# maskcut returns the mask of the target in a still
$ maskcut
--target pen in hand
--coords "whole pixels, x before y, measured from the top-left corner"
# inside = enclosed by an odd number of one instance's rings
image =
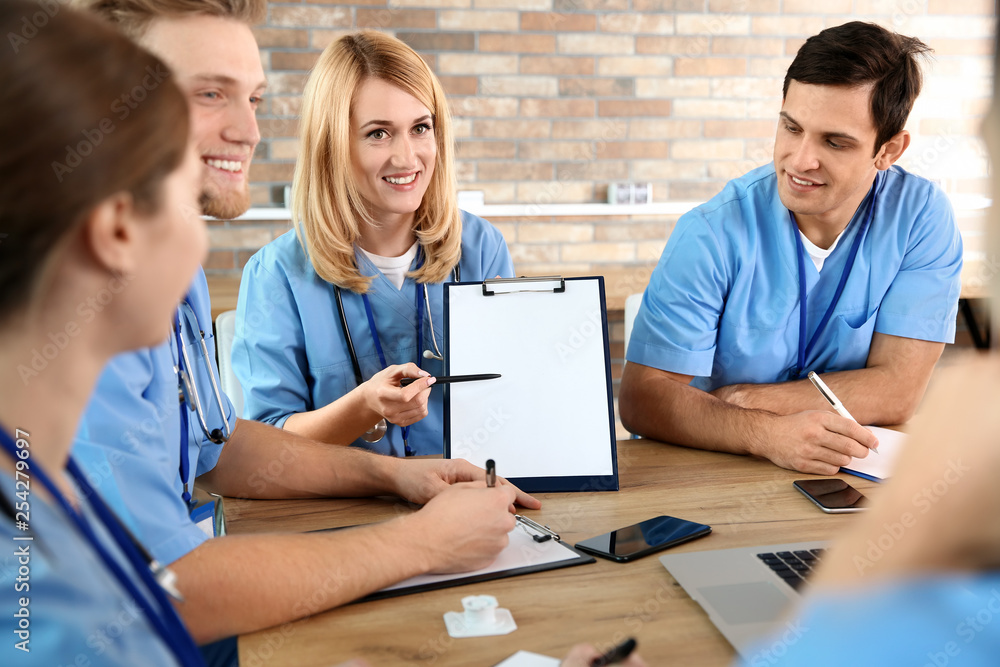
[[[816,372],[810,371],[807,377],[817,389],[830,404],[833,409],[841,416],[856,422],[856,420],[837,397]],[[877,454],[878,452],[877,446],[871,449]]]
[[[596,658],[591,661],[591,667],[602,667],[620,662],[626,659],[633,651],[637,644],[635,638],[629,638],[602,655]]]
[[[462,382],[479,381],[501,378],[500,374],[493,373],[489,374],[475,374],[447,376],[435,376],[435,384],[445,384]],[[407,377],[400,380],[400,386],[405,387],[422,378],[411,378]]]
[[[496,483],[496,479],[495,462],[493,459],[488,459],[486,462],[486,483],[488,488],[494,488]]]

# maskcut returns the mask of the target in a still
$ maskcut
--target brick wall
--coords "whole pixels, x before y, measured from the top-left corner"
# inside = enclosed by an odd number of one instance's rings
[[[269,3],[267,23],[255,29],[271,88],[259,116],[263,138],[251,174],[254,206],[280,206],[293,171],[300,92],[319,51],[343,33],[362,27],[383,29],[418,49],[439,75],[450,97],[457,127],[460,189],[483,190],[487,204],[605,202],[608,182],[626,180],[652,182],[654,201],[698,201],[717,193],[724,182],[770,160],[782,76],[801,41],[825,27],[856,19],[871,20],[922,39],[935,48],[936,59],[927,71],[926,86],[908,125],[915,140],[901,164],[941,182],[950,193],[986,193],[986,156],[976,132],[990,93],[994,4],[988,0],[660,0],[366,0],[349,5],[307,0]],[[559,270],[568,273],[654,262],[675,218],[596,217],[556,218],[494,219],[506,236],[521,273]],[[209,272],[237,272],[256,248],[287,229],[287,222],[244,221],[213,224]]]
[[[900,164],[940,182],[952,195],[987,194],[987,159],[977,132],[990,95],[994,4],[988,0],[666,0],[363,0],[350,4],[303,0],[296,2],[270,2],[267,23],[255,29],[271,90],[258,116],[263,137],[251,174],[254,206],[283,206],[283,188],[290,183],[297,150],[297,124],[302,86],[321,49],[342,34],[358,28],[377,28],[398,36],[421,53],[437,73],[449,95],[455,119],[460,189],[484,191],[486,204],[528,204],[532,215],[489,217],[505,235],[520,274],[603,274],[612,293],[641,292],[677,215],[542,216],[534,205],[605,202],[609,181],[651,182],[654,201],[699,201],[711,197],[728,180],[770,160],[783,75],[803,39],[825,28],[851,20],[869,20],[925,40],[936,52],[926,72],[925,89],[907,125],[915,139]],[[238,273],[253,251],[290,228],[287,222],[265,219],[210,222],[212,251],[206,266],[209,273]],[[609,314],[616,386],[624,353],[620,298]],[[968,252],[983,252],[981,212],[960,214]]]

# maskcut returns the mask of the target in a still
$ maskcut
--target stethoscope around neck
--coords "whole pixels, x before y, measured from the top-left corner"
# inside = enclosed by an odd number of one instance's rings
[[[66,468],[80,491],[81,503],[89,499],[91,508],[126,558],[133,571],[146,589],[144,594],[118,561],[109,552],[97,536],[87,518],[73,507],[38,462],[29,455],[22,456],[18,452],[27,452],[27,446],[19,446],[4,427],[0,425],[0,446],[16,463],[25,462],[32,475],[49,493],[55,502],[97,554],[105,566],[139,608],[155,631],[182,665],[204,665],[203,657],[167,595],[183,601],[176,589],[174,575],[151,556],[127,529],[88,482],[86,476],[73,459],[68,459]]]
[[[223,444],[230,438],[231,432],[220,390],[207,345],[205,331],[201,326],[197,314],[186,297],[179,307],[174,321],[173,332],[177,350],[174,369],[178,377],[178,394],[180,405],[181,428],[180,435],[180,474],[184,489],[182,496],[186,503],[192,503],[188,480],[190,471],[189,458],[189,420],[188,411],[194,412],[200,427],[207,439],[216,444]],[[195,376],[182,329],[182,321],[187,331],[199,333],[197,337],[201,348],[204,370],[209,379],[212,391],[222,424],[222,428],[210,429]],[[183,409],[186,403],[188,410]]]
[[[417,286],[416,295],[417,325],[417,342],[419,347],[423,341],[422,329],[425,310],[427,317],[433,350],[425,349],[415,362],[421,367],[421,358],[444,361],[444,357],[439,347],[434,330],[434,324],[427,283]],[[341,286],[334,285],[335,300],[342,330],[351,362],[357,387],[365,381],[363,376],[343,304]],[[364,304],[370,332],[383,369],[388,367],[375,324],[373,310],[367,293],[361,295]],[[366,441],[373,444],[381,441],[388,429],[387,421],[383,418],[360,437]],[[403,432],[405,455],[409,456],[413,454],[408,445],[408,427],[404,427]],[[461,282],[461,269],[457,263],[453,269],[454,282]],[[422,260],[418,263],[417,268],[422,264]]]

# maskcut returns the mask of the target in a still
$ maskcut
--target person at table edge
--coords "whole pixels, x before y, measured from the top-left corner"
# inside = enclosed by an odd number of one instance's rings
[[[671,235],[643,297],[630,340],[621,384],[620,407],[622,422],[633,433],[678,444],[765,457],[785,468],[830,475],[855,457],[865,457],[878,441],[870,431],[833,412],[805,375],[816,370],[860,424],[898,424],[909,420],[919,403],[945,343],[954,341],[963,247],[949,200],[934,183],[894,165],[911,143],[904,125],[923,82],[918,59],[931,50],[922,42],[868,23],[852,22],[824,30],[804,43],[786,73],[772,162],[728,183],[719,195],[681,217]]]

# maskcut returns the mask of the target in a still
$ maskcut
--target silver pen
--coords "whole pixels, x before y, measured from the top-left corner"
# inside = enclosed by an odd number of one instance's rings
[[[851,420],[857,423],[857,421],[846,408],[840,400],[825,383],[816,372],[810,371],[807,377],[840,416]],[[877,447],[873,447],[872,451],[878,453]]]
[[[547,537],[545,537],[541,540],[534,536],[536,541],[542,541],[551,538],[557,541],[561,540],[561,536],[547,526],[544,526],[523,515],[515,514],[515,519],[527,527]]]

